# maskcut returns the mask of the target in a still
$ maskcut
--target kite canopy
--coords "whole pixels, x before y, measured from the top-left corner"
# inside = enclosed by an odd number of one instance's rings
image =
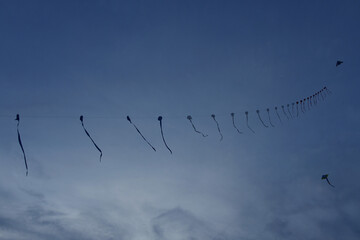
[[[322,178],[320,179],[327,179],[328,178],[328,174],[322,175]]]
[[[336,67],[342,64],[344,62],[339,60],[336,62]]]

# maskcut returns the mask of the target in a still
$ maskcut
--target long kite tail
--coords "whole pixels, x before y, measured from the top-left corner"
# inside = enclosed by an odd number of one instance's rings
[[[200,134],[204,137],[207,137],[208,135],[203,133],[200,131],[198,131],[192,121],[192,116],[190,115],[188,115],[187,118],[190,122],[195,132]]]
[[[136,130],[147,144],[156,152],[156,150],[151,144],[143,135],[137,127],[131,120],[129,116],[127,116],[127,120],[133,125]]]
[[[80,119],[81,123],[84,130],[86,134],[90,139],[94,145],[100,153],[100,159],[99,157],[100,163],[102,158],[103,153],[102,151],[95,142],[92,138],[89,133],[86,129],[84,125],[83,118],[82,114],[80,117]]]
[[[162,139],[165,145],[171,154],[172,154],[172,151],[167,144],[164,137],[162,123],[162,116],[159,116],[158,119],[159,123],[160,121],[160,126]]]
[[[223,136],[221,132],[221,130],[219,124],[215,118],[215,114],[212,114],[211,116],[215,122],[217,126],[218,131],[220,136],[220,141],[224,140],[223,139]]]
[[[306,98],[304,98],[303,101],[303,107],[305,113],[306,111]]]
[[[298,107],[299,103],[297,100],[296,105],[296,116],[299,117],[299,111]]]
[[[286,114],[284,106],[282,105],[281,107],[284,115],[286,116],[289,121],[289,116]]]
[[[17,126],[17,128],[18,142],[21,148],[23,155],[26,171],[26,176],[28,176],[28,169],[27,160],[24,148],[21,140],[21,136],[19,130],[20,117],[18,113],[16,116]]]
[[[282,125],[282,121],[280,115],[279,116],[277,105],[275,108],[275,111],[280,122]]]
[[[307,99],[308,110],[310,110],[310,98],[308,96]]]
[[[292,112],[291,110],[292,114],[293,116],[294,114],[294,109],[295,103],[292,103]]]
[[[326,90],[326,92],[330,95],[333,93],[331,92],[325,85],[324,90]]]
[[[290,106],[291,105],[287,104],[287,110],[291,118],[293,118],[292,114],[291,113],[289,106],[290,108]]]
[[[301,110],[304,114],[305,113],[303,109],[303,102],[304,101],[300,100]]]
[[[329,185],[335,188],[335,186],[331,184],[329,180],[328,179],[327,177],[326,179]]]
[[[233,127],[236,129],[239,134],[240,134],[244,133],[240,131],[237,127],[235,123],[235,118],[234,120],[235,113],[231,113],[230,115],[231,115]]]
[[[260,115],[260,111],[258,110],[256,110],[256,114],[257,113],[259,119],[264,127],[268,128],[269,127],[265,124]]]
[[[269,108],[265,109],[267,110],[269,122],[272,127],[275,127],[271,120],[270,113],[270,109]]]
[[[249,129],[254,133],[256,132],[249,126],[249,119],[248,115],[249,115],[248,111],[245,112],[246,118],[246,124]]]

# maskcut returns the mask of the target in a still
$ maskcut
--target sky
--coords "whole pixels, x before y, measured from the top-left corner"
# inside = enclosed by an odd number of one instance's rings
[[[360,239],[360,184],[358,180],[360,129],[359,89],[360,41],[360,2],[355,0],[338,1],[113,1],[2,1],[0,7],[0,240],[38,239],[117,240],[261,240],[340,239]],[[281,124],[273,107],[289,104],[315,93],[325,86],[333,93],[296,117],[288,119],[280,110]],[[19,129],[27,158],[29,173],[26,177],[23,156],[17,138],[15,115],[20,114]],[[85,133],[78,118],[84,115],[84,125],[103,152],[103,158],[99,163],[99,153]],[[127,114],[157,151],[152,150],[126,119]],[[270,116],[275,127],[264,128],[256,114],[258,108],[265,124],[270,125],[265,108],[270,108]],[[157,117],[162,115],[164,136],[173,154],[168,151],[163,143]],[[194,131],[186,115],[192,115],[195,127],[209,136],[203,137]],[[215,114],[223,136],[222,142],[211,114]],[[253,134],[246,126],[245,111],[249,111],[249,125],[255,130]],[[230,112],[235,112],[235,122],[242,135],[232,126]],[[335,189],[320,178],[327,173]],[[335,68],[336,60],[343,60],[343,64]]]

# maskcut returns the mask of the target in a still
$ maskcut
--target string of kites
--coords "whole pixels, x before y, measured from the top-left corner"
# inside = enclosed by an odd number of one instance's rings
[[[320,100],[325,100],[325,96],[332,93],[325,85],[322,89],[307,97],[299,100],[290,104],[281,105],[281,110],[275,105],[274,110],[279,121],[282,125],[282,120],[281,115],[285,116],[286,119],[290,119],[299,116],[300,112],[304,113],[312,107],[317,105]],[[28,167],[26,155],[22,142],[20,133],[19,128],[20,120],[20,116],[21,115],[17,114],[15,119],[17,122],[17,130],[18,142],[22,151],[26,170],[26,177],[28,174]],[[270,125],[266,124],[261,115],[260,110],[256,110],[256,113],[261,124],[266,128],[270,127],[275,127],[272,120],[270,113],[270,108],[266,109],[269,124]],[[100,163],[103,155],[103,152],[93,139],[88,131],[85,127],[84,122],[84,118],[81,114],[80,118],[81,124],[86,134],[100,154]],[[148,141],[135,124],[131,120],[130,116],[126,116],[127,120],[130,124],[132,124],[138,133],[147,144],[156,152],[155,147]],[[165,139],[163,129],[163,117],[159,115],[158,119],[160,127],[161,136],[164,144],[170,153],[172,154],[172,150],[168,145]],[[194,125],[192,116],[188,115],[186,118],[190,123],[194,131],[199,134],[203,137],[207,137],[208,135],[198,130]],[[224,140],[221,131],[220,126],[216,118],[215,114],[211,114],[211,118],[213,119],[215,123],[220,136],[220,141]],[[249,124],[249,112],[245,110],[246,124],[247,127],[251,132],[256,133]],[[235,113],[230,113],[232,121],[233,126],[239,134],[242,134],[243,132],[239,130],[235,123]]]

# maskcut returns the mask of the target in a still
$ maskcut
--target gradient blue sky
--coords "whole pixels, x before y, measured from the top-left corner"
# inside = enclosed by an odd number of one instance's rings
[[[360,184],[358,180],[360,129],[359,91],[360,39],[360,1],[343,1],[0,1],[0,240],[45,239],[197,240],[348,239],[360,239]],[[254,111],[289,103],[312,94],[326,85],[332,91],[332,95],[305,114],[281,125],[272,114],[276,128],[263,128]],[[20,130],[28,158],[29,174],[26,178],[22,154],[17,141],[15,116],[18,112],[21,117]],[[79,121],[81,113],[85,118],[85,125],[105,154],[99,164],[97,151],[86,136]],[[154,153],[125,119],[128,114],[156,149]],[[164,115],[164,136],[175,154],[171,155],[162,143],[157,115]],[[195,125],[210,136],[205,139],[194,132],[186,118],[188,114],[193,115]],[[225,139],[221,142],[214,122],[209,116],[216,114]],[[230,112],[236,112],[236,122],[244,134],[239,135],[231,125]],[[246,127],[244,113],[250,110],[250,123],[257,134],[252,134]],[[336,188],[331,188],[320,176],[326,173]],[[344,65],[334,67],[337,59],[344,60]]]

